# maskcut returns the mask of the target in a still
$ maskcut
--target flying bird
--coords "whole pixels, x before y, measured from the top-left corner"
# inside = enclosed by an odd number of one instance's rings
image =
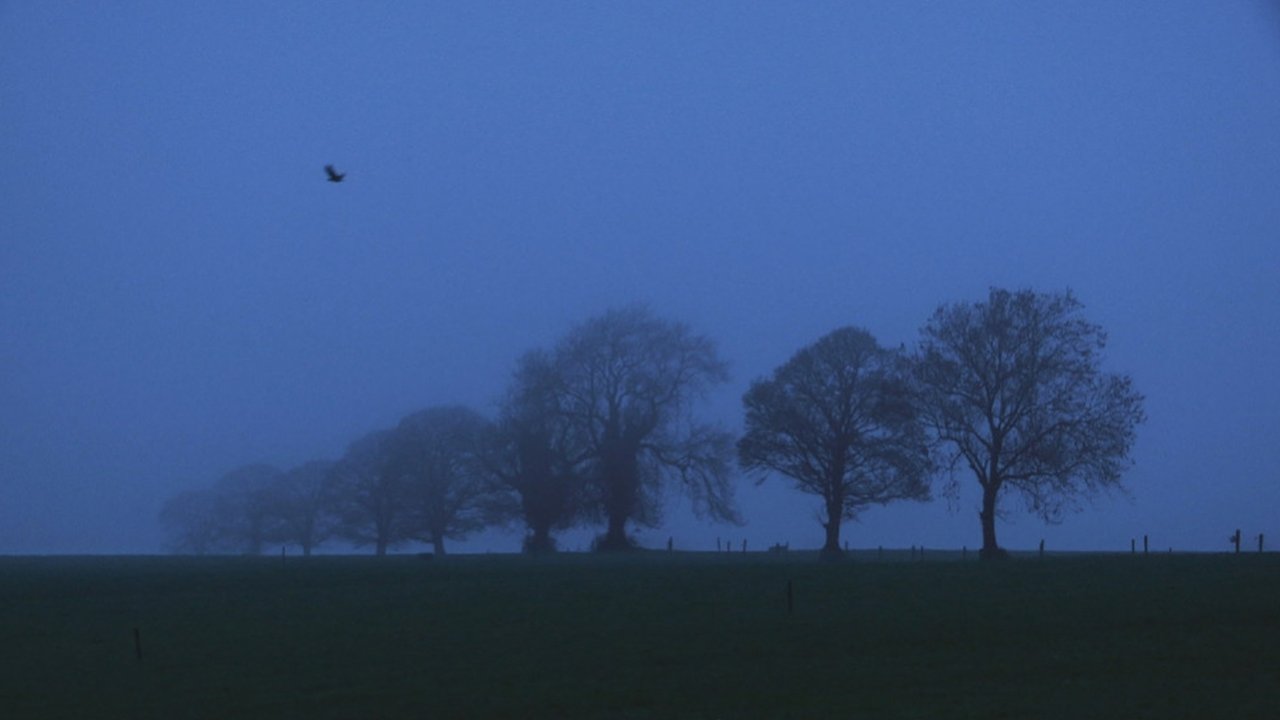
[[[345,173],[339,173],[335,170],[334,166],[330,164],[331,165],[326,165],[324,169],[328,176],[328,181],[336,183],[342,181],[345,177]]]

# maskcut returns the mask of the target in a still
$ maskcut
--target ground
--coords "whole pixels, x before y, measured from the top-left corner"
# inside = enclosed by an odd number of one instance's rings
[[[1280,706],[1280,555],[1098,555],[1023,557],[991,564],[932,550],[926,560],[872,551],[833,565],[806,553],[752,554],[641,553],[620,557],[573,555],[536,559],[512,556],[249,558],[0,558],[0,704],[10,718],[816,718],[1271,718]]]

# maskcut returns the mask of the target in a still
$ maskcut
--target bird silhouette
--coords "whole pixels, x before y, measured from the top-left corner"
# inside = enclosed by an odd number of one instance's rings
[[[331,165],[326,165],[324,169],[328,176],[328,181],[336,183],[342,181],[345,177],[345,173],[339,173],[335,170],[334,166],[330,164]]]

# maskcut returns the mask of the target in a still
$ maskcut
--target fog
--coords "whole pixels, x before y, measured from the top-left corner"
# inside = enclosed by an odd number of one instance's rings
[[[1147,401],[1125,495],[1105,496],[1051,527],[1009,502],[1000,541],[1015,548],[1123,549],[1146,533],[1157,548],[1227,551],[1228,533],[1280,535],[1280,14],[1272,4],[1246,1],[1134,3],[830,3],[674,2],[577,4],[437,3],[3,3],[0,16],[0,553],[160,553],[158,510],[165,499],[253,461],[285,467],[341,455],[348,442],[426,406],[459,402],[491,415],[520,353],[553,344],[577,322],[635,302],[714,338],[733,378],[709,395],[701,415],[738,430],[746,386],[837,326],[864,326],[885,346],[911,345],[939,303],[982,300],[991,286],[1074,292],[1109,336],[1104,369],[1129,374]],[[646,545],[713,550],[717,538],[818,547],[817,500],[783,479],[742,480],[736,493],[746,526],[705,524],[673,493],[663,527],[636,533]],[[980,541],[973,484],[958,499],[877,507],[844,529],[851,546],[975,547]],[[520,530],[492,530],[451,547],[472,552],[519,550]],[[597,528],[566,533],[562,547],[583,547]],[[327,162],[348,175],[340,184],[324,181]]]

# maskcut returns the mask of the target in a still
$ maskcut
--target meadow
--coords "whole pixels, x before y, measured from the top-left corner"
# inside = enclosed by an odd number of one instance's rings
[[[950,718],[1268,718],[1280,717],[1280,555],[1064,555],[984,563],[937,551],[913,562],[906,553],[869,552],[842,564],[821,564],[809,553],[753,554],[639,553],[616,558],[571,554],[556,556],[233,558],[152,557],[0,557],[0,715],[6,718]]]

